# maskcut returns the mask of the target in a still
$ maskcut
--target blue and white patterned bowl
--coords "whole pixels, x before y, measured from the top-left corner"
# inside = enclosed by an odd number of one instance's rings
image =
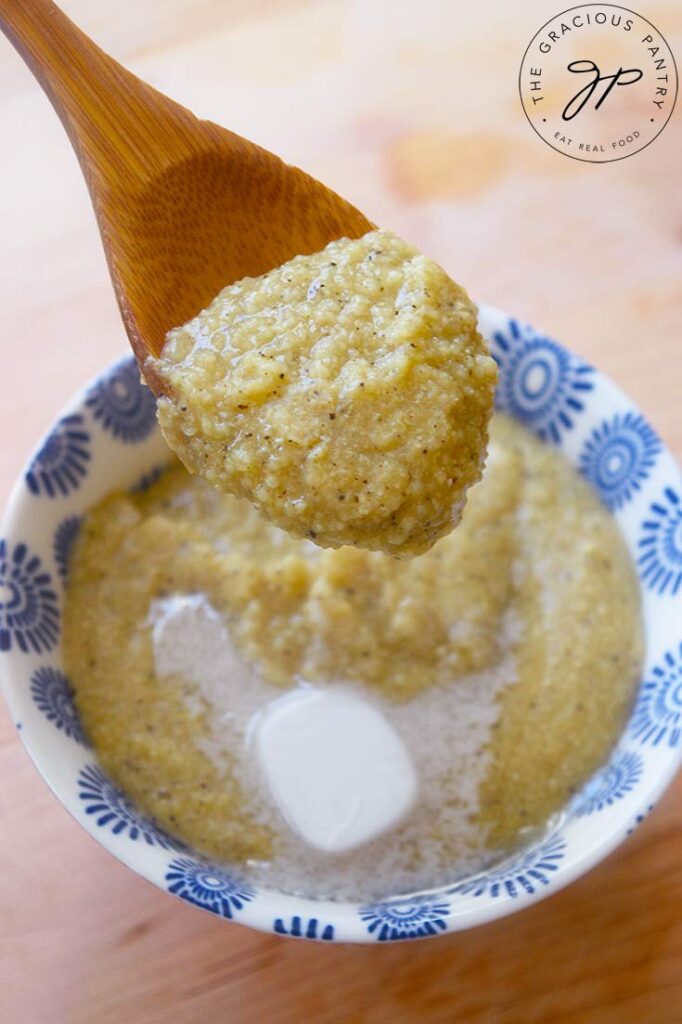
[[[605,857],[638,825],[673,777],[682,754],[682,506],[679,469],[650,426],[626,396],[603,375],[548,338],[489,308],[481,309],[481,324],[501,368],[498,403],[551,445],[558,446],[594,486],[617,519],[639,571],[648,651],[635,710],[608,764],[592,778],[542,840],[487,872],[420,895],[368,905],[309,900],[255,888],[238,873],[204,861],[138,813],[101,771],[82,731],[61,666],[60,621],[70,551],[84,513],[113,488],[147,488],[168,454],[156,425],[153,397],[140,384],[132,357],[123,359],[77,396],[43,441],[13,491],[0,542],[0,665],[3,689],[14,720],[30,756],[59,799],[90,834],[127,865],[163,889],[213,913],[265,931],[326,941],[371,942],[433,936],[474,926],[517,910],[563,887]]]

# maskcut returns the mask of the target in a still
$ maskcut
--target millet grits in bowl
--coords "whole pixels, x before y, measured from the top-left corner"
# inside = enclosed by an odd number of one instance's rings
[[[209,857],[246,866],[252,878],[310,897],[377,899],[395,892],[435,887],[508,853],[564,805],[608,755],[624,723],[642,665],[639,590],[630,555],[611,515],[563,456],[529,435],[522,426],[500,413],[493,425],[490,461],[457,529],[420,557],[405,563],[382,553],[350,548],[324,550],[272,527],[246,502],[220,493],[179,466],[170,467],[144,494],[115,494],[89,513],[72,552],[64,620],[64,664],[84,727],[107,771],[147,814]],[[357,693],[378,707],[402,737],[416,770],[420,794],[412,811],[394,830],[344,856],[310,850],[291,830],[260,785],[247,737],[249,720],[280,693],[306,684]],[[171,613],[172,627],[159,635],[154,621]],[[204,599],[189,618],[186,599]]]
[[[108,372],[72,404],[17,485],[6,523],[2,567],[8,600],[2,605],[3,684],[11,709],[31,756],[69,810],[111,851],[165,890],[222,916],[277,933],[347,941],[388,940],[440,934],[509,913],[572,880],[621,841],[662,790],[679,764],[679,632],[679,473],[653,432],[615,385],[544,336],[486,308],[479,323],[500,366],[498,405],[484,479],[473,487],[459,526],[420,557],[401,562],[381,552],[344,548],[326,551],[264,523],[244,500],[219,494],[175,465],[158,474],[169,458],[155,426],[153,406],[128,361]],[[242,754],[248,724],[264,705],[300,684],[357,695],[381,714],[403,744],[418,779],[417,795],[402,820],[365,846],[333,856],[307,847],[289,828]],[[211,657],[183,661],[182,624],[173,598],[193,607]]]

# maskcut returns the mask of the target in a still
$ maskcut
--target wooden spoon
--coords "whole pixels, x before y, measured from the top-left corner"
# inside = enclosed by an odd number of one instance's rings
[[[164,387],[146,360],[161,351],[167,332],[197,314],[226,285],[246,276],[259,275],[297,255],[318,251],[338,237],[359,237],[374,227],[362,213],[319,182],[246,139],[194,115],[130,73],[102,51],[49,0],[0,0],[0,26],[25,60],[47,94],[64,125],[77,154],[90,191],[114,288],[130,343],[150,387],[159,395]]]

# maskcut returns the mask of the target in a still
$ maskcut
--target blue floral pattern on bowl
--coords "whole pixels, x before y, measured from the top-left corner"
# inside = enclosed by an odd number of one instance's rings
[[[6,540],[0,540],[0,651],[9,651],[14,645],[25,654],[31,651],[38,653],[50,651],[56,644],[59,636],[59,612],[57,600],[50,575],[44,569],[40,557],[31,554],[26,544],[20,542],[11,548]]]
[[[471,895],[477,898],[487,896],[496,899],[506,896],[514,900],[523,895],[535,894],[538,889],[549,885],[553,875],[558,869],[565,854],[566,846],[565,837],[560,833],[551,836],[499,865],[474,878],[465,880],[448,890],[453,895]]]
[[[666,744],[672,748],[679,747],[682,736],[682,643],[677,652],[666,652],[662,663],[654,667],[650,674],[641,685],[638,700],[631,719],[629,730],[633,738],[642,744],[655,746]]]
[[[53,553],[60,579],[65,583],[68,577],[70,557],[82,523],[82,516],[68,516],[60,522],[55,532],[53,543]]]
[[[330,924],[324,924],[314,917],[306,920],[297,915],[293,915],[287,923],[283,918],[276,918],[273,924],[273,931],[277,934],[301,938],[316,939],[323,941],[330,941],[334,939],[334,927]]]
[[[631,792],[639,782],[643,773],[643,758],[637,751],[625,750],[612,756],[611,761],[600,771],[596,773],[573,802],[571,806],[571,812],[578,816],[593,814],[613,804]]]
[[[671,487],[666,487],[661,497],[655,502],[651,504],[649,517],[643,522],[639,548],[638,566],[640,567],[640,579],[650,588],[660,594],[678,595],[682,581],[682,504],[679,493]]]
[[[585,443],[580,458],[580,467],[584,475],[599,493],[606,505],[613,510],[620,508],[638,492],[654,467],[662,443],[642,415],[627,410],[624,414],[619,413],[596,428]]]
[[[168,891],[186,901],[220,916],[230,918],[243,909],[245,904],[255,897],[255,890],[224,869],[188,858],[183,857],[172,860],[165,877]]]
[[[66,676],[58,670],[49,666],[43,666],[35,671],[31,678],[31,691],[35,704],[55,727],[84,747],[89,747],[80,720],[74,701],[73,691]]]
[[[150,488],[159,480],[168,467],[166,464],[155,466],[141,475],[137,481],[131,487],[129,492],[133,494],[146,492]]]
[[[447,930],[447,920],[450,913],[450,905],[448,900],[442,897],[414,896],[416,897],[388,902],[379,902],[360,908],[360,918],[365,922],[369,934],[374,936],[378,941],[390,941],[431,936]]]
[[[83,414],[75,413],[63,418],[51,432],[32,461],[25,475],[27,487],[34,495],[44,495],[51,498],[67,496],[81,485],[87,474],[91,457],[90,445],[91,441],[90,434],[85,428]]]
[[[154,395],[140,380],[140,372],[134,357],[123,359],[107,376],[100,380],[92,387],[86,400],[86,405],[92,412],[96,420],[117,439],[127,443],[141,442],[149,436],[156,426],[156,401]]]
[[[631,835],[645,820],[654,808],[655,804],[650,804],[643,810],[637,814],[634,821],[627,831],[627,835]]]
[[[497,394],[497,407],[515,417],[531,429],[543,440],[559,443],[563,433],[573,428],[576,415],[585,409],[585,395],[593,389],[593,368],[578,359],[557,343],[512,319],[503,330],[494,331],[491,350],[499,365],[499,382]]]
[[[551,834],[529,843],[527,849],[488,870],[428,893],[400,895],[368,905],[315,901],[260,889],[224,865],[207,863],[197,852],[186,849],[136,809],[96,764],[84,741],[59,650],[59,582],[66,579],[70,554],[84,514],[113,487],[145,489],[153,482],[167,455],[155,421],[153,398],[141,384],[132,359],[120,360],[76,399],[52,429],[15,489],[0,543],[0,662],[3,689],[27,749],[64,804],[102,845],[161,888],[204,910],[281,936],[339,942],[389,942],[440,935],[507,914],[557,890],[597,862],[628,835],[658,799],[682,759],[682,518],[679,471],[670,455],[632,403],[608,379],[544,335],[484,306],[479,319],[501,369],[497,404],[564,452],[615,513],[641,577],[648,642],[646,666],[635,707],[621,742],[606,765],[575,796]]]
[[[85,813],[92,817],[98,827],[107,829],[117,836],[122,834],[134,841],[141,839],[151,846],[157,845],[164,849],[175,849],[182,848],[182,844],[166,833],[147,817],[139,813],[125,794],[120,791],[97,765],[90,764],[81,770],[78,780],[80,800],[83,802]]]

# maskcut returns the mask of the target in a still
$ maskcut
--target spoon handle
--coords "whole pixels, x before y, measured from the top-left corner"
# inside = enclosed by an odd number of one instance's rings
[[[90,191],[117,299],[130,341],[147,381],[157,395],[165,389],[149,357],[161,353],[167,332],[196,314],[227,284],[246,276],[258,276],[299,254],[319,251],[330,241],[343,236],[358,237],[373,227],[363,214],[313,178],[246,139],[194,115],[124,69],[102,51],[49,0],[0,0],[0,25],[45,90],[70,137]]]
[[[191,153],[192,147],[184,127],[194,121],[193,115],[134,76],[101,50],[50,0],[0,0],[0,27],[15,47],[48,96],[63,124],[76,151],[91,192],[97,192],[124,178],[147,178],[165,167],[164,149],[150,144],[150,139],[158,138],[159,120],[164,121],[176,160],[179,146]]]

